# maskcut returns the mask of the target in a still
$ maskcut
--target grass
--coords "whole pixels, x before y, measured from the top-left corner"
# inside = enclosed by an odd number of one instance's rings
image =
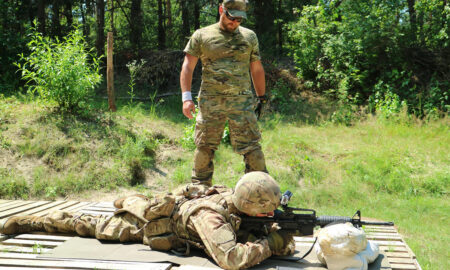
[[[351,215],[359,208],[365,216],[394,222],[416,255],[423,269],[448,269],[449,230],[448,225],[450,207],[448,197],[450,174],[450,138],[448,118],[427,122],[416,120],[390,121],[370,116],[350,126],[332,124],[325,113],[311,114],[314,104],[301,101],[285,107],[292,110],[284,114],[270,113],[260,122],[263,138],[262,144],[269,172],[280,184],[283,190],[290,189],[294,194],[291,205],[316,209],[319,215]],[[19,97],[0,98],[0,156],[4,157],[0,162],[0,198],[59,198],[67,196],[79,196],[96,190],[115,195],[121,188],[150,195],[190,182],[193,152],[182,138],[192,124],[182,115],[180,97],[170,97],[165,100],[143,103],[119,103],[117,113],[104,112],[107,105],[102,101],[93,104],[92,111],[81,116],[61,115],[53,108]],[[231,146],[222,144],[216,153],[214,183],[233,186],[244,171],[242,157],[233,153]]]

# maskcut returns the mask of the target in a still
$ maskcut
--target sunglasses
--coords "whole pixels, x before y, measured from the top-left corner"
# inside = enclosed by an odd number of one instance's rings
[[[245,18],[239,17],[235,17],[231,16],[229,12],[225,9],[225,14],[228,20],[233,21],[237,21],[235,22],[241,23],[244,19]]]

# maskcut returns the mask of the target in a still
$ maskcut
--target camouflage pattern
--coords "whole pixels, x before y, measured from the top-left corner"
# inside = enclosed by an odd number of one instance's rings
[[[194,32],[184,51],[189,54],[198,57],[202,63],[202,81],[199,96],[218,96],[252,95],[250,82],[250,74],[249,72],[250,62],[260,60],[260,55],[257,36],[254,32],[244,27],[240,26],[232,33],[220,29],[219,23],[217,23],[200,29]]]
[[[271,176],[263,172],[253,172],[243,175],[235,187],[235,191],[232,196],[233,203],[240,211],[252,216],[257,215],[255,214],[272,212],[280,205],[281,193],[279,186]]]
[[[223,3],[224,6],[229,12],[233,17],[242,17],[247,18],[247,16],[246,14],[248,1],[246,0],[224,0]]]
[[[246,172],[257,171],[266,171],[265,159],[259,143],[261,136],[257,124],[257,120],[254,111],[254,99],[250,96],[220,97],[206,96],[208,97],[200,97],[198,101],[199,112],[196,119],[195,142],[197,148],[194,155],[194,167],[191,181],[211,185],[211,181],[214,169],[213,161],[214,153],[217,150],[221,140],[226,121],[228,120],[230,133],[231,144],[235,152],[244,156],[244,161],[246,165]]]
[[[253,242],[248,242],[241,238],[245,242],[239,242],[237,236],[239,232],[240,219],[237,214],[239,213],[238,209],[233,205],[231,198],[233,191],[230,189],[216,189],[214,187],[208,190],[207,194],[214,193],[207,196],[184,202],[173,217],[177,232],[180,238],[188,239],[197,243],[201,243],[207,254],[213,258],[219,266],[225,269],[238,269],[247,268],[259,263],[272,255],[267,239],[257,239]]]
[[[259,143],[261,136],[258,129],[256,116],[254,112],[256,102],[252,94],[249,68],[251,62],[260,60],[258,40],[254,32],[240,25],[233,33],[221,29],[219,23],[217,23],[198,30],[193,34],[184,51],[189,54],[198,57],[202,63],[202,80],[198,102],[199,112],[196,119],[195,143],[197,147],[194,157],[194,166],[192,174],[192,182],[211,186],[214,167],[213,161],[214,153],[220,144],[226,121],[229,123],[231,143],[235,152],[242,155],[249,154],[250,158],[244,158],[246,165],[246,172],[258,170],[266,171],[264,156]],[[224,1],[225,7],[240,11],[244,8],[244,1]],[[253,155],[248,153],[256,151]]]
[[[212,187],[205,191],[197,188],[190,183],[190,187],[181,189],[181,193],[188,192],[191,188],[194,192],[195,199],[190,199],[183,196],[177,196],[170,194],[150,199],[139,196],[131,196],[123,200],[121,209],[117,210],[112,217],[90,215],[56,211],[44,218],[43,227],[47,232],[74,232],[80,235],[95,237],[99,239],[119,241],[124,242],[133,241],[142,242],[157,250],[176,250],[189,244],[204,249],[207,254],[212,257],[219,266],[226,269],[238,269],[250,267],[259,263],[274,254],[279,254],[283,251],[271,251],[267,237],[258,238],[239,229],[241,212],[234,206],[232,198],[233,190],[225,187]],[[42,225],[34,227],[39,229]]]

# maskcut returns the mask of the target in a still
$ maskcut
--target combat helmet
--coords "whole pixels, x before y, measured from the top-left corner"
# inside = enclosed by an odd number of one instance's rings
[[[267,213],[275,210],[280,204],[281,193],[280,188],[276,181],[267,173],[258,171],[259,172],[250,172],[241,177],[236,186],[233,193],[232,198],[233,203],[239,211],[251,216],[254,216],[261,213]]]

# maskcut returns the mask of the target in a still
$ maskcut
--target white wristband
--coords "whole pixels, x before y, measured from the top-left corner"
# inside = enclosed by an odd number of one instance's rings
[[[187,100],[192,100],[192,95],[190,91],[184,91],[186,92],[182,92],[182,102],[189,101]]]

